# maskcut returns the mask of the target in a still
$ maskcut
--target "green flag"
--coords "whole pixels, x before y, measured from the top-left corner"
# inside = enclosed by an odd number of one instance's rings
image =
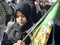
[[[44,15],[46,16],[43,16],[44,18],[34,29],[32,32],[33,34],[33,45],[46,45],[50,34],[53,26],[54,22],[55,19],[59,8],[59,4],[60,2],[58,1],[53,5],[55,6],[51,7],[50,11],[46,12],[48,13]],[[39,21],[40,21],[40,20],[39,19]]]

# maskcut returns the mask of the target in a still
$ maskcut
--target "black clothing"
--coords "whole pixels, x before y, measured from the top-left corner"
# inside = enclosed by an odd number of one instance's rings
[[[55,24],[54,36],[55,41],[55,45],[60,45],[60,34],[59,36],[60,32],[60,26],[56,25]]]
[[[41,12],[39,10],[37,14],[36,12],[37,12],[35,5],[31,0],[29,4],[31,8],[31,14],[33,23],[36,23],[38,20],[39,22],[39,20],[41,17]]]
[[[50,9],[51,5],[45,5],[45,9],[48,11]]]
[[[41,10],[43,10],[45,7],[42,5],[40,5]]]

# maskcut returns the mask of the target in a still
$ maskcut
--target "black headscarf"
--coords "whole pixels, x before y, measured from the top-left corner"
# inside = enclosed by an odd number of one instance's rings
[[[19,11],[23,14],[25,14],[23,15],[27,18],[27,22],[21,29],[21,31],[25,32],[23,31],[27,30],[33,25],[31,17],[31,8],[28,3],[23,3],[25,2],[21,3],[15,13],[15,17],[16,19],[16,15],[17,11]]]

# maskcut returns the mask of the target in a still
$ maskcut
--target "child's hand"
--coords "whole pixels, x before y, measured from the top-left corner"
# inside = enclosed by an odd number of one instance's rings
[[[12,44],[14,45],[25,45],[25,44],[22,40],[18,40],[17,43]]]

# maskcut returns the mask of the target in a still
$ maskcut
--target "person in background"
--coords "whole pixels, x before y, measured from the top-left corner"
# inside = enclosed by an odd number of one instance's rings
[[[37,0],[35,2],[35,4],[36,10],[41,11],[40,4],[41,3]]]
[[[41,14],[42,16],[49,10],[51,6],[48,1],[45,1],[43,4],[43,6],[40,5],[40,6],[42,10],[41,9]]]
[[[31,12],[32,18],[33,23],[35,23],[35,18],[36,20],[35,16],[36,18],[36,8],[34,2],[35,1],[30,1],[29,4],[31,8]]]
[[[38,22],[41,17],[41,9],[39,3],[39,1],[35,1],[34,3],[35,7],[35,15],[32,15],[33,17],[32,16],[33,22],[34,23]]]
[[[40,6],[40,1],[36,0],[35,3],[36,10],[36,14],[40,16],[41,19],[41,10],[42,10]]]
[[[30,15],[31,11],[30,13],[31,9],[29,5],[30,4],[25,3],[21,3],[23,4],[20,4],[20,6],[16,11],[14,17],[15,21],[14,19],[14,22],[12,26],[8,25],[4,33],[3,40],[1,45],[29,45],[31,41],[29,36],[23,41],[22,41],[24,37],[29,33],[27,32],[29,28],[31,28],[33,25],[31,18],[31,13]]]
[[[19,3],[19,0],[12,0],[7,2],[12,10],[12,11],[9,10],[9,12],[10,14],[7,15],[7,23],[6,23],[6,26],[9,21],[14,21],[12,20],[13,16],[17,8],[18,8],[18,3]],[[11,13],[12,12],[12,13]]]
[[[13,11],[13,14],[15,12],[18,7],[19,0],[11,0],[13,1],[7,3],[11,6],[11,7]]]
[[[49,1],[45,1],[44,4],[46,11],[48,11],[50,9],[51,5],[50,6]]]
[[[41,11],[44,7],[44,2],[42,1],[41,0],[39,4],[41,9]]]
[[[41,13],[42,17],[46,12],[45,5],[44,7],[44,3],[45,2],[41,1],[40,2]]]
[[[11,11],[10,14],[12,11],[10,7],[7,2],[4,1],[6,0],[0,0],[0,45],[1,45],[1,43],[3,39],[4,29],[5,31],[6,26],[7,18],[6,20],[8,13],[9,15],[9,9]]]

